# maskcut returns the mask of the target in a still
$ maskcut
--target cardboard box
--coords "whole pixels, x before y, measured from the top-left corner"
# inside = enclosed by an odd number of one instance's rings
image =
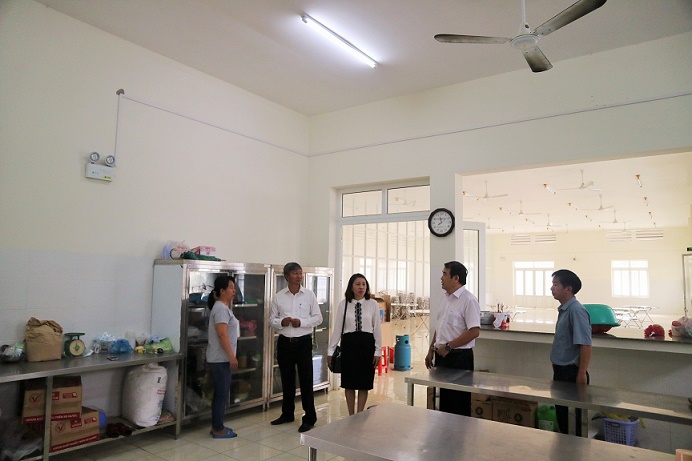
[[[381,322],[391,322],[391,304],[388,308],[388,302],[382,297],[379,295],[377,296],[372,296],[371,298],[378,302],[379,309],[381,318]]]
[[[536,420],[537,402],[514,399],[492,398],[493,412],[493,421],[508,423],[521,426],[536,428]]]
[[[79,417],[82,410],[82,389],[80,376],[66,376],[62,377],[55,377],[53,383],[51,415],[51,421],[74,419]],[[46,384],[43,379],[27,380],[24,390],[24,396],[22,414],[22,423],[34,423],[44,421],[45,417],[45,406]]]
[[[436,396],[435,387],[427,387],[427,409],[435,410],[436,408]]]
[[[200,246],[193,248],[191,251],[196,254],[208,256],[216,256],[216,248],[211,246]]]
[[[471,402],[471,416],[474,417],[489,420],[493,420],[493,402],[490,395],[472,393]]]
[[[83,407],[80,416],[74,419],[70,420],[51,421],[51,452],[57,451],[98,440],[99,440],[99,412],[95,409]]]

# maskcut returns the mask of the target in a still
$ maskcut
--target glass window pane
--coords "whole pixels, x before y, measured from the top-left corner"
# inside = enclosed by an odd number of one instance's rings
[[[515,273],[516,280],[515,285],[515,294],[518,295],[524,295],[524,279],[523,275],[524,275],[523,271],[519,270],[518,269]]]
[[[526,295],[533,295],[534,293],[534,288],[533,290],[534,285],[533,283],[534,275],[533,271],[526,271],[525,275],[526,279],[525,290]]]
[[[342,217],[373,215],[382,214],[382,190],[377,190],[375,191],[371,191],[351,193],[346,193],[342,194]]]
[[[396,188],[387,190],[387,214],[393,214],[420,211],[427,211],[430,207],[430,186],[414,186],[410,187]]]

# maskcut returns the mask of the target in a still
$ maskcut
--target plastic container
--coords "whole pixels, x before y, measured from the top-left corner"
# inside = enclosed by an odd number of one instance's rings
[[[606,418],[603,418],[604,424],[604,435],[605,441],[630,446],[634,446],[637,442],[637,438],[639,419],[635,419],[634,421],[623,421]]]
[[[409,335],[396,335],[395,353],[394,370],[400,371],[409,370],[411,369],[411,351],[410,340]]]
[[[556,410],[554,405],[539,405],[537,411],[537,425],[539,429],[554,432],[558,432],[558,426],[557,421]]]

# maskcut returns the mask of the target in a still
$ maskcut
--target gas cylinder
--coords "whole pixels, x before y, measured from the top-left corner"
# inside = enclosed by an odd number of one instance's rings
[[[394,370],[400,371],[409,370],[411,369],[411,351],[410,340],[409,335],[397,335],[396,338],[395,351]]]

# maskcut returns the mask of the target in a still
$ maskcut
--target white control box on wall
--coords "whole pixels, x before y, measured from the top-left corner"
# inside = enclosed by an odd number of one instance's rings
[[[87,178],[108,181],[113,181],[115,177],[115,172],[114,168],[102,165],[91,163],[86,163],[86,171],[85,173]]]

